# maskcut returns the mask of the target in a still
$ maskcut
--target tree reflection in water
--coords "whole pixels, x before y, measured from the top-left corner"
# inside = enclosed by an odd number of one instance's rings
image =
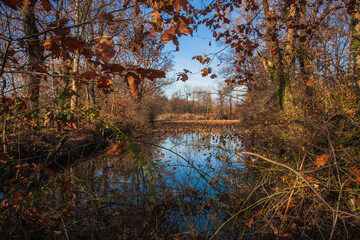
[[[235,184],[234,173],[242,171],[243,167],[237,160],[235,150],[240,148],[238,137],[227,135],[217,135],[209,136],[193,133],[176,136],[170,136],[166,138],[155,137],[141,140],[138,151],[126,151],[116,156],[101,154],[85,162],[79,163],[75,169],[79,179],[83,179],[83,186],[82,191],[88,194],[78,194],[79,208],[82,215],[95,214],[108,217],[104,226],[108,230],[116,228],[113,232],[117,236],[123,236],[139,238],[152,234],[159,236],[168,236],[191,237],[211,235],[219,228],[231,207],[229,194],[239,188],[239,184]],[[221,234],[228,234],[225,227]],[[89,208],[96,212],[89,214]],[[232,234],[236,234],[232,228]]]

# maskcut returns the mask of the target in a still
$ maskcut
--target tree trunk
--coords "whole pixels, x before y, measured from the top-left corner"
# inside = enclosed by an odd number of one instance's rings
[[[70,104],[70,108],[73,109],[77,106],[77,97],[78,99],[77,90],[77,85],[76,78],[74,77],[72,78],[71,89],[73,94],[71,95]],[[80,56],[78,51],[75,51],[73,58],[72,67],[72,73],[75,74],[77,73],[79,65],[79,62]],[[75,25],[79,24],[80,20],[80,15],[79,0],[75,0],[75,16],[74,23]],[[74,36],[77,37],[79,36],[79,27],[75,27],[75,29]]]
[[[269,76],[275,88],[277,96],[279,100],[280,109],[284,109],[284,103],[286,90],[289,81],[286,77],[285,71],[285,67],[283,57],[279,47],[278,36],[278,32],[276,28],[276,20],[270,17],[272,13],[270,12],[268,0],[262,0],[264,13],[265,17],[265,24],[267,32],[268,38],[267,45],[271,55],[271,60],[263,61],[268,65],[264,67],[269,70],[268,71]]]
[[[360,0],[356,0],[354,8],[355,9],[355,13],[351,16],[351,24],[350,28],[351,32],[351,40],[350,42],[353,59],[353,75],[354,81],[358,88],[360,88],[360,77],[359,79],[360,73],[360,54],[359,56],[360,48],[360,13],[358,10],[360,6]]]
[[[31,108],[39,112],[38,106],[39,102],[39,91],[41,80],[41,76],[35,74],[35,66],[39,64],[42,65],[44,60],[44,50],[40,43],[36,21],[34,10],[34,4],[30,4],[22,9],[23,22],[24,32],[27,39],[27,46],[26,46],[28,65],[27,71],[29,72],[24,75],[24,95],[30,99]]]

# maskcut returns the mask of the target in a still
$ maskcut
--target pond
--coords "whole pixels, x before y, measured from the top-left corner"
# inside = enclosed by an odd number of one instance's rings
[[[224,134],[187,133],[178,135],[160,136],[155,136],[137,141],[129,142],[124,146],[127,150],[116,156],[101,154],[90,160],[77,165],[75,171],[83,181],[84,191],[91,191],[95,200],[101,200],[106,206],[107,211],[117,212],[130,228],[137,228],[140,220],[144,226],[158,224],[158,227],[169,233],[180,234],[183,238],[187,234],[192,237],[201,236],[210,236],[222,228],[221,234],[225,234],[226,229],[222,225],[231,205],[230,194],[241,187],[239,175],[244,168],[238,156],[237,152],[241,150],[241,139],[236,135]],[[89,199],[83,199],[88,205]]]

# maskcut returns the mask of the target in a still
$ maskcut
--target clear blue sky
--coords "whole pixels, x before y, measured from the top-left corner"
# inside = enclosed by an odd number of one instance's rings
[[[224,46],[219,46],[219,43],[215,42],[215,38],[213,38],[212,34],[205,26],[199,26],[198,31],[193,33],[193,37],[189,36],[183,36],[179,38],[179,45],[180,51],[172,53],[174,57],[174,71],[167,74],[168,77],[176,79],[176,73],[181,72],[186,69],[196,74],[188,74],[189,78],[186,82],[178,81],[164,89],[166,97],[171,97],[173,93],[180,89],[183,93],[183,90],[186,86],[190,88],[199,87],[214,92],[219,82],[224,81],[221,77],[221,69],[224,65],[216,66],[220,63],[215,57],[214,61],[210,65],[213,71],[218,77],[217,79],[210,79],[210,77],[202,77],[200,70],[207,65],[202,65],[196,60],[192,60],[192,57],[198,55],[204,56],[204,53],[208,55],[211,59],[214,56],[210,55],[216,53],[224,49]],[[170,42],[165,45],[165,50],[175,51],[175,46]],[[211,47],[209,44],[211,41]]]

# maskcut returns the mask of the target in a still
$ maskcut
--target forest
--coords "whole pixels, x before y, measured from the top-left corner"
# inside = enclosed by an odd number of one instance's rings
[[[2,127],[0,145],[0,239],[336,239],[358,239],[360,229],[360,0],[62,0],[0,0],[0,123]],[[192,71],[175,65],[173,53],[182,51],[180,38],[196,36],[200,27],[204,27],[213,35],[213,40],[204,44],[220,46],[223,50],[194,56],[189,60],[203,65],[199,71],[204,80],[217,80],[212,89],[191,86]],[[168,96],[165,89],[178,81],[190,84]],[[179,67],[184,70],[172,74]]]

